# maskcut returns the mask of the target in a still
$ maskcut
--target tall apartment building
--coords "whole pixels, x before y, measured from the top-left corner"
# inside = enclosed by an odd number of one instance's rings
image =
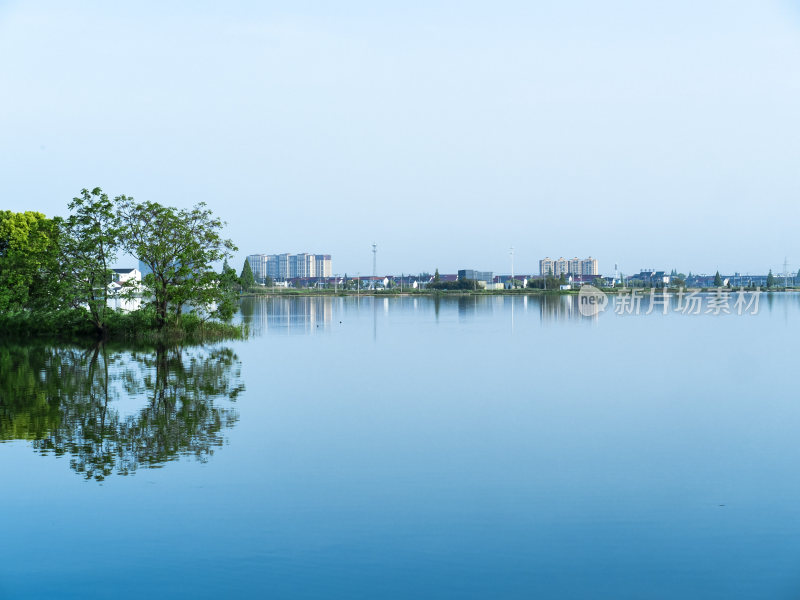
[[[547,275],[551,275],[555,277],[559,277],[563,274],[566,275],[569,271],[569,261],[563,258],[564,257],[555,260],[547,257],[539,261],[540,270],[540,274],[544,276]]]
[[[331,261],[331,255],[325,254],[314,255],[315,267],[315,272],[317,277],[333,277]]]
[[[284,278],[291,277],[290,260],[290,254],[286,253],[282,253],[284,254],[275,255],[276,267],[275,273],[277,278]]]
[[[247,261],[249,264],[251,270],[256,281],[264,281],[267,274],[267,268],[266,255],[260,254],[256,254],[247,256]]]
[[[598,260],[591,257],[586,258],[581,261],[582,269],[581,275],[599,275],[598,264]]]
[[[310,259],[310,255],[306,253],[299,254],[294,254],[289,256],[289,272],[288,277],[300,277],[305,278],[313,276],[313,265]]]
[[[555,261],[554,276],[559,277],[562,275],[567,275],[569,272],[569,261],[561,257]]]
[[[547,257],[539,261],[540,274],[541,276],[554,275],[554,262],[552,258]]]
[[[317,277],[332,277],[331,254],[312,254],[304,253],[294,254],[286,253],[272,255],[258,254],[249,255],[247,259],[256,280],[263,283],[267,276],[273,279],[310,278]]]
[[[591,257],[584,259],[575,258],[568,260],[563,258],[553,259],[547,257],[539,261],[540,271],[540,275],[551,275],[558,278],[562,275],[598,275],[598,264],[597,260]]]

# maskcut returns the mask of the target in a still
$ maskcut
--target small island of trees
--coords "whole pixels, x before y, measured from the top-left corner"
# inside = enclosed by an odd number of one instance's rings
[[[84,190],[68,204],[69,216],[48,218],[40,212],[0,211],[0,337],[23,336],[81,337],[165,340],[192,337],[240,337],[242,329],[230,324],[238,300],[239,279],[226,262],[237,248],[231,240],[222,237],[223,223],[202,202],[189,209],[180,209],[150,201],[140,202],[123,195],[111,199],[99,188]],[[140,281],[125,281],[115,293],[109,286],[113,279],[113,267],[123,254],[138,260],[149,270]],[[128,311],[114,310],[109,301],[114,297],[139,301],[140,308]],[[222,271],[216,272],[213,265],[224,260]]]

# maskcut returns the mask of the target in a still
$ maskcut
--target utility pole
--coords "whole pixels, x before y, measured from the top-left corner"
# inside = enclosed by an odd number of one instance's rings
[[[514,249],[512,245],[510,249],[511,265],[511,286],[513,290],[514,284]]]
[[[787,257],[785,257],[784,262],[784,288],[788,288],[788,264]]]

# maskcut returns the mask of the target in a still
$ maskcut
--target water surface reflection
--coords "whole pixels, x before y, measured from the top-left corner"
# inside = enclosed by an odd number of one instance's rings
[[[310,297],[245,297],[241,303],[241,317],[249,325],[251,333],[256,336],[271,333],[294,334],[312,334],[328,332],[333,325],[356,315],[362,310],[368,311],[372,321],[373,339],[377,339],[378,315],[386,316],[390,313],[423,315],[431,314],[436,322],[452,317],[463,323],[478,319],[489,319],[498,314],[508,314],[513,329],[515,315],[537,315],[542,320],[588,320],[578,312],[577,295],[488,295],[445,294],[418,296],[357,296],[335,297],[330,296]]]
[[[100,344],[91,348],[35,346],[0,346],[0,442],[12,440],[30,440],[35,450],[45,455],[68,456],[71,469],[89,479],[101,480],[113,474],[128,475],[140,468],[156,467],[186,454],[204,462],[224,441],[224,431],[236,423],[238,414],[231,404],[245,388],[240,377],[240,361],[231,349],[223,347],[179,347],[131,350]]]

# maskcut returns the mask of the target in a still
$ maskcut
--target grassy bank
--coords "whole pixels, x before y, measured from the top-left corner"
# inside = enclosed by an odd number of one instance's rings
[[[244,339],[247,332],[243,326],[215,321],[204,321],[193,314],[184,314],[172,324],[159,329],[156,324],[154,313],[146,310],[110,313],[104,335],[100,335],[86,318],[84,311],[77,309],[73,310],[53,312],[39,312],[23,311],[0,314],[0,339],[7,340],[40,339],[53,339],[65,341],[79,341],[103,339],[107,340],[155,344],[164,343],[199,343],[224,340]]]

